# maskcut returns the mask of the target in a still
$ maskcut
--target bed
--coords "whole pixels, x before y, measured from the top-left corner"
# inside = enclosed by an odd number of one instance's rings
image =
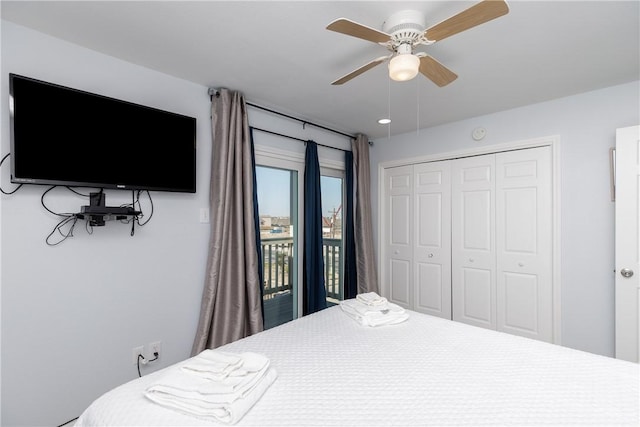
[[[361,326],[336,306],[221,347],[228,352],[254,352],[266,355],[277,372],[277,379],[257,402],[236,425],[247,426],[331,426],[428,425],[639,425],[639,370],[636,364],[467,325],[414,312],[405,323],[374,328]],[[153,403],[144,397],[144,392],[163,372],[158,371],[115,388],[94,401],[78,419],[76,426],[212,425],[199,419],[178,413]]]

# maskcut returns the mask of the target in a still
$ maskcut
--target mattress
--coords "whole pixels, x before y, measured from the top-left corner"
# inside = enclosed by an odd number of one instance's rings
[[[251,351],[267,355],[278,374],[278,378],[255,405],[237,424],[244,426],[278,426],[475,425],[640,425],[639,404],[639,370],[636,364],[467,325],[410,311],[409,320],[400,324],[373,328],[360,326],[336,306],[227,345],[220,349],[235,352]],[[212,425],[207,422],[166,409],[144,398],[143,392],[163,371],[158,371],[115,388],[97,399],[78,419],[76,426],[161,426]]]

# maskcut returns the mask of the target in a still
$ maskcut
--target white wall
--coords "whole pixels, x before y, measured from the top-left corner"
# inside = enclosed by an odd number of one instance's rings
[[[197,194],[152,193],[155,210],[152,220],[131,238],[129,226],[115,222],[96,229],[89,236],[81,225],[77,227],[73,237],[56,247],[47,246],[44,240],[59,220],[40,206],[40,195],[49,187],[24,185],[15,195],[0,197],[1,331],[2,345],[1,374],[2,388],[1,425],[58,425],[77,416],[97,397],[111,388],[137,377],[136,367],[132,363],[132,348],[158,340],[164,344],[161,359],[142,370],[144,374],[186,358],[190,353],[199,314],[209,235],[209,224],[199,224],[199,209],[208,206],[211,149],[210,104],[207,88],[144,68],[71,44],[5,21],[0,21],[2,57],[0,85],[0,110],[2,123],[0,151],[3,155],[9,151],[8,76],[10,72],[192,116],[197,118]],[[346,149],[350,144],[345,138],[256,109],[249,108],[250,125],[332,146]],[[61,211],[76,211],[88,201],[63,189],[56,189],[46,197],[48,205]],[[255,132],[255,145],[304,154],[304,144],[276,136]],[[108,206],[130,202],[130,192],[106,191]],[[319,147],[320,158],[341,160],[342,152]],[[8,164],[0,170],[3,188],[11,188]],[[56,106],[43,100],[43,111]]]
[[[56,247],[46,246],[45,239],[59,220],[40,206],[40,195],[49,187],[24,185],[15,195],[2,197],[1,213],[2,259],[2,425],[58,425],[78,415],[97,396],[112,387],[138,377],[132,361],[132,348],[158,340],[163,342],[162,358],[142,372],[148,372],[186,358],[190,352],[199,313],[210,225],[199,223],[199,209],[208,205],[208,182],[211,144],[208,94],[204,87],[124,62],[6,22],[2,20],[2,73],[0,78],[2,130],[1,153],[10,151],[8,104],[8,76],[11,72],[184,114],[197,118],[197,194],[151,192],[155,209],[150,222],[131,237],[129,225],[112,222],[89,235],[79,222],[73,237]],[[63,189],[56,189],[47,196],[47,204],[59,211],[76,211],[88,201]],[[108,206],[130,202],[131,192],[106,191]],[[2,188],[10,188],[8,161],[2,171]],[[43,115],[50,108],[56,108],[55,101],[43,99]]]
[[[638,81],[578,95],[412,132],[395,137],[378,139],[371,149],[372,197],[375,225],[377,221],[379,163],[477,147],[554,135],[560,135],[561,231],[561,277],[562,345],[609,356],[614,355],[614,203],[610,201],[609,178],[609,148],[615,146],[615,129],[638,124],[640,120],[640,86]],[[471,138],[472,129],[481,126],[487,128],[487,136],[479,143]]]

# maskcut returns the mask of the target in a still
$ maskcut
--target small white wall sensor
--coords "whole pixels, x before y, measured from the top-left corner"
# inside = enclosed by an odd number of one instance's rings
[[[479,128],[475,128],[472,133],[472,137],[475,141],[479,141],[483,139],[486,135],[487,132],[485,128],[481,127],[477,127]]]

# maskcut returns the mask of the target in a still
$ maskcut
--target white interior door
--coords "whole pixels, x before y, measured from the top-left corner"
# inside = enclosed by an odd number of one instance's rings
[[[615,352],[616,358],[638,362],[640,353],[639,344],[639,317],[638,313],[640,301],[640,245],[639,241],[640,225],[640,202],[639,198],[640,186],[640,126],[617,129],[616,139],[615,198],[615,260],[616,268],[615,291]]]
[[[496,264],[495,233],[495,154],[453,160],[451,168],[452,188],[452,280],[453,320],[496,330],[496,282],[495,278]]]
[[[414,303],[414,310],[451,320],[451,200],[450,161],[440,161],[420,164],[414,166],[414,226],[415,233],[414,252],[414,276],[415,280]]]
[[[551,151],[550,146],[530,149],[513,151],[496,154],[496,204],[497,330],[549,342],[553,341],[552,319],[553,315],[552,258],[551,254],[552,240],[552,206]]]
[[[387,199],[385,205],[386,209],[385,216],[386,220],[385,233],[385,253],[384,280],[388,290],[387,299],[406,308],[412,308],[413,296],[412,270],[413,258],[413,165],[386,169],[385,182]]]

